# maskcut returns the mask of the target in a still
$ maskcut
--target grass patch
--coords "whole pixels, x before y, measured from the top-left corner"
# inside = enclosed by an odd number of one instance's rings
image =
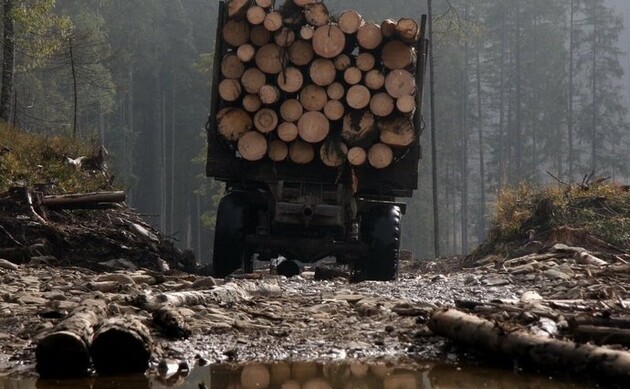
[[[69,193],[97,191],[108,188],[107,177],[103,174],[94,174],[78,168],[68,163],[67,158],[76,158],[80,156],[92,156],[95,148],[77,139],[63,136],[48,136],[26,133],[0,124],[0,192],[4,192],[12,186],[33,186],[39,184],[45,184],[53,189],[54,193]]]

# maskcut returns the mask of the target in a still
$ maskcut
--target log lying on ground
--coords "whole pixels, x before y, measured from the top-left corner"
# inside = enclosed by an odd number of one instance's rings
[[[265,108],[260,110],[255,114],[254,119],[254,125],[259,132],[266,134],[273,132],[276,128],[278,124],[278,117],[275,111],[269,108]]]
[[[343,85],[342,84],[338,82],[334,82],[327,87],[327,93],[328,97],[332,100],[340,100],[344,97],[345,93],[345,89]]]
[[[262,103],[266,105],[270,105],[274,104],[279,101],[280,97],[280,92],[279,88],[274,85],[264,85],[259,89],[258,95]],[[280,86],[290,89],[294,87],[288,84],[296,81],[294,80],[291,81],[287,80],[287,84],[283,83],[279,83],[279,87]]]
[[[326,117],[332,121],[336,121],[342,119],[345,114],[345,108],[342,102],[338,100],[329,100],[326,104],[324,108],[324,113]]]
[[[87,375],[90,364],[90,357],[89,350],[94,334],[94,329],[101,319],[106,318],[107,310],[105,301],[89,299],[84,301],[64,320],[55,327],[52,333],[48,334],[39,341],[36,348],[37,372],[43,378],[79,377]]]
[[[160,328],[165,337],[172,339],[185,339],[189,337],[192,332],[183,315],[176,308],[166,305],[159,308],[152,313],[152,322],[159,328]]]
[[[300,94],[300,102],[306,111],[322,111],[328,99],[326,90],[322,87],[312,84],[310,84],[303,88]]]
[[[119,317],[105,320],[94,335],[90,350],[95,369],[99,374],[106,375],[133,373],[142,373],[148,369],[153,347],[151,335],[147,327],[138,319],[134,317]]]
[[[352,65],[352,59],[346,54],[341,54],[335,58],[334,61],[335,69],[339,71],[344,71],[349,67]]]
[[[542,367],[568,369],[587,372],[591,374],[602,374],[608,377],[630,377],[630,352],[620,351],[594,346],[577,344],[573,342],[557,340],[530,334],[522,331],[506,332],[495,324],[487,320],[455,310],[454,309],[435,311],[428,325],[433,332],[469,346],[482,349],[493,354],[502,354],[511,358],[517,358],[537,364]]]
[[[365,52],[358,55],[356,61],[356,67],[362,71],[367,72],[373,69],[376,63],[376,60],[373,54],[366,52]]]
[[[73,208],[86,207],[94,204],[103,203],[122,203],[127,199],[124,191],[116,191],[114,192],[101,192],[78,194],[44,196],[42,200],[42,205],[51,208]]]

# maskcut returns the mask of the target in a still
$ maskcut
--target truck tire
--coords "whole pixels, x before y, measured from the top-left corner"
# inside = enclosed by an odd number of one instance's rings
[[[246,272],[252,272],[252,266],[251,253],[245,244],[245,237],[247,233],[251,228],[251,208],[246,198],[242,193],[232,192],[222,198],[217,211],[216,218],[213,258],[212,268],[214,276],[222,278],[228,276],[238,269],[242,269]]]
[[[401,231],[401,212],[399,207],[393,206],[381,206],[372,209],[362,216],[362,221],[361,225],[363,242],[369,245],[369,253],[358,261],[358,268],[360,273],[359,277],[364,280],[381,281],[392,281],[396,280],[398,271],[398,261],[400,245]]]

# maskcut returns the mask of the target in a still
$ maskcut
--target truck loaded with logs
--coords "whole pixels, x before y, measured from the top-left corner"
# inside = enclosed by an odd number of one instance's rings
[[[215,48],[212,99],[207,131],[208,137],[207,175],[226,183],[226,192],[217,210],[212,269],[215,276],[224,277],[239,269],[251,271],[255,254],[261,260],[269,260],[281,255],[289,259],[312,263],[328,256],[335,257],[337,262],[351,265],[362,280],[392,280],[396,278],[401,234],[401,218],[406,206],[396,199],[411,197],[418,184],[418,163],[421,157],[420,138],[423,120],[420,111],[427,50],[425,35],[426,16],[419,22],[409,18],[374,23],[365,21],[358,11],[348,10],[335,17],[321,0],[288,0],[280,6],[274,0],[232,0],[219,2],[217,38]]]

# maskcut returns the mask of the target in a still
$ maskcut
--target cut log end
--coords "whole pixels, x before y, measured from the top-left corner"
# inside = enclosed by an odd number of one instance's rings
[[[276,44],[267,44],[260,48],[256,54],[255,60],[258,68],[265,73],[270,74],[278,74],[283,70],[283,66],[284,50]]]
[[[300,102],[303,106],[305,110],[310,111],[322,111],[328,99],[326,90],[322,87],[312,84],[310,84],[303,88],[300,94]]]
[[[347,84],[351,85],[355,85],[361,82],[363,75],[360,69],[356,67],[348,67],[344,72],[344,80]]]
[[[372,23],[367,23],[360,27],[357,33],[357,41],[359,46],[367,50],[373,50],[379,47],[383,41],[383,37],[380,26]]]
[[[298,129],[296,124],[288,122],[283,122],[278,126],[277,133],[279,138],[283,141],[288,143],[292,142],[297,139],[299,134]]]
[[[345,114],[345,108],[342,102],[338,100],[329,100],[326,104],[324,108],[324,113],[326,117],[332,121],[336,121],[342,119]]]
[[[234,47],[238,47],[248,42],[250,37],[250,27],[247,21],[228,20],[223,27],[223,38],[226,43]]]
[[[389,73],[386,77],[385,83],[385,87],[387,91],[393,98],[397,99],[403,96],[408,95],[414,95],[416,90],[415,79],[411,73],[405,70],[394,70]]]
[[[36,369],[41,378],[73,378],[87,376],[90,365],[90,358],[88,346],[78,335],[68,331],[59,331],[46,336],[38,343],[35,354],[37,360]]]
[[[288,50],[288,56],[290,62],[297,66],[304,66],[310,63],[314,57],[314,53],[312,45],[308,41],[302,40],[298,40],[291,45]]]
[[[326,166],[331,167],[338,167],[342,166],[345,162],[347,158],[348,149],[346,145],[340,142],[328,141],[323,144],[320,149],[320,157],[322,161]]]
[[[246,160],[251,162],[258,161],[264,158],[267,153],[267,142],[265,138],[261,133],[254,131],[250,131],[241,137],[238,142],[238,151],[242,158]]]
[[[309,143],[318,143],[324,140],[328,136],[330,129],[330,122],[323,113],[314,111],[304,113],[298,122],[297,126],[300,138]]]
[[[312,43],[314,52],[321,57],[331,59],[341,54],[345,47],[346,41],[345,35],[338,26],[334,24],[317,27],[312,38]]]
[[[149,331],[142,323],[135,319],[123,318],[107,319],[96,333],[90,349],[96,371],[100,374],[107,375],[145,372],[148,368],[152,350],[151,339]]]
[[[392,164],[393,160],[393,153],[392,149],[388,146],[381,143],[377,143],[371,147],[368,153],[368,160],[371,166],[377,169],[383,169],[388,167]]]
[[[327,86],[331,84],[335,81],[336,75],[336,70],[333,61],[327,59],[319,58],[312,62],[309,71],[310,77],[313,82],[317,85],[322,86]]]
[[[352,147],[348,152],[347,158],[350,165],[355,166],[360,166],[364,165],[367,161],[367,153],[364,148],[358,147]]]
[[[254,119],[254,125],[258,131],[264,134],[270,133],[275,130],[278,124],[278,117],[275,111],[269,108],[265,108],[260,110],[255,114]]]
[[[288,156],[289,152],[288,145],[284,141],[280,140],[273,140],[269,145],[268,155],[271,160],[275,162],[280,162],[286,160]]]
[[[362,85],[353,85],[348,91],[346,96],[346,100],[349,106],[354,109],[362,109],[366,107],[370,104],[371,94],[368,88]]]
[[[290,145],[289,152],[289,157],[294,163],[303,165],[308,164],[314,160],[315,154],[313,146],[311,144],[304,142],[300,140],[297,140]]]
[[[391,114],[394,110],[394,100],[389,94],[385,93],[379,93],[374,95],[371,99],[370,104],[370,109],[375,116],[380,117],[385,117]]]
[[[279,12],[274,11],[267,14],[263,23],[263,25],[268,31],[273,32],[280,30],[284,25],[282,14]]]
[[[364,23],[363,18],[359,13],[353,10],[345,10],[339,18],[339,26],[341,30],[345,33],[350,35],[356,33],[362,25]]]
[[[227,107],[219,111],[217,115],[217,125],[219,134],[225,139],[229,141],[236,141],[244,134],[253,128],[253,122],[251,117],[244,109]]]
[[[302,105],[298,100],[294,99],[290,99],[283,102],[280,107],[280,112],[282,119],[288,122],[295,122],[299,120],[303,113],[304,109]]]
[[[262,25],[258,25],[251,28],[250,39],[253,45],[257,47],[261,47],[267,44],[271,41],[272,34]]]
[[[345,90],[344,86],[340,83],[338,82],[334,82],[327,87],[327,93],[328,97],[332,100],[342,100],[345,95]]]
[[[304,81],[302,72],[298,69],[293,67],[288,67],[280,72],[277,78],[277,83],[279,88],[284,91],[288,93],[296,93],[302,88]]]

